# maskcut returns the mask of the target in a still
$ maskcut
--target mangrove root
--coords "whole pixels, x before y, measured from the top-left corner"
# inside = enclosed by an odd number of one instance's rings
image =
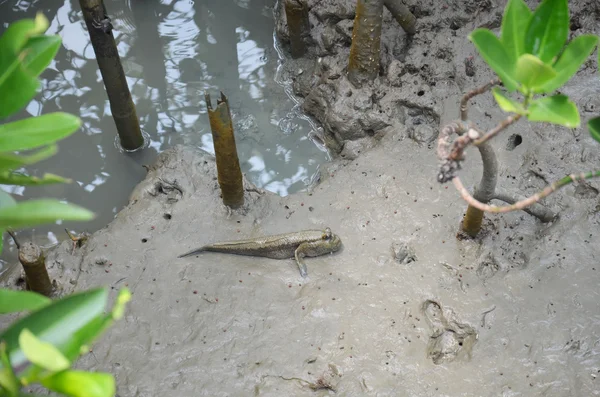
[[[308,42],[310,39],[310,27],[308,11],[308,6],[304,0],[285,0],[284,3],[291,49],[291,54],[293,58],[297,58],[301,57],[306,53]]]
[[[244,195],[243,180],[236,147],[233,126],[227,99],[221,91],[221,98],[217,102],[216,110],[212,108],[211,100],[209,94],[205,94],[205,97],[213,139],[217,167],[218,181],[222,194],[223,203],[228,207],[235,209],[241,207],[244,203]]]
[[[109,100],[112,115],[115,122],[121,145],[126,151],[133,151],[144,146],[144,138],[141,132],[135,106],[132,99],[112,32],[113,27],[102,0],[79,0],[80,5],[103,80]]]
[[[49,297],[53,294],[53,287],[48,274],[45,264],[45,258],[40,247],[30,242],[26,242],[20,246],[18,253],[19,260],[23,267],[26,275],[26,284],[28,289]]]
[[[385,6],[407,34],[412,35],[416,34],[416,18],[410,11],[407,7],[402,0],[384,0],[384,4]]]
[[[359,87],[363,84],[374,80],[377,76],[379,72],[382,22],[383,10],[383,0],[357,0],[356,11],[354,22],[348,69],[348,78],[354,86]]]

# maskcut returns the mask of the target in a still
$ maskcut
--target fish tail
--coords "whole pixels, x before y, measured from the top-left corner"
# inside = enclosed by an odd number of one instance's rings
[[[201,247],[196,249],[195,249],[185,253],[178,256],[178,258],[181,258],[189,256],[195,255],[204,251],[206,251],[206,247]]]

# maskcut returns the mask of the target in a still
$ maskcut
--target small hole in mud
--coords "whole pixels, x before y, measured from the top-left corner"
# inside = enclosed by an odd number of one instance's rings
[[[578,19],[573,19],[571,22],[570,26],[570,30],[572,31],[576,31],[580,29],[581,27],[581,25]]]
[[[141,241],[143,243],[145,243],[149,240],[146,238],[142,238]]]
[[[521,144],[523,140],[521,135],[519,134],[514,134],[509,137],[509,139],[507,145],[507,150],[510,151],[514,150],[515,148]]]
[[[450,29],[455,30],[461,29],[460,28],[461,26],[460,25],[457,21],[452,21],[450,25]]]
[[[423,96],[424,95],[424,91],[423,90],[419,90],[421,91],[418,91],[417,95],[419,96]]]
[[[463,346],[463,342],[459,342],[458,344],[459,346]]]
[[[374,130],[372,129],[368,129],[367,131],[366,129],[366,134],[369,136],[374,136],[375,134]]]
[[[165,213],[163,216],[163,218],[167,220],[171,220],[172,219],[172,215],[168,213]]]

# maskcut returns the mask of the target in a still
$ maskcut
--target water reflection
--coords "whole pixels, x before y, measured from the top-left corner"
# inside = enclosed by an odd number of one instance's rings
[[[127,203],[130,191],[146,174],[141,165],[151,163],[158,153],[176,144],[191,145],[213,153],[212,141],[204,99],[205,90],[215,98],[222,90],[228,97],[235,128],[242,169],[253,183],[283,196],[305,188],[305,182],[328,157],[306,137],[313,128],[307,120],[301,117],[275,78],[278,60],[273,44],[272,0],[208,0],[204,1],[134,0],[122,1],[104,0],[114,24],[114,34],[143,131],[149,138],[149,148],[140,153],[122,154],[115,145],[115,129],[105,91],[77,0],[31,1],[8,0],[0,3],[0,13],[3,17],[2,32],[12,20],[34,17],[37,11],[43,11],[50,21],[48,33],[61,35],[64,43],[49,68],[41,75],[43,90],[16,118],[20,118],[57,111],[79,114],[84,124],[80,131],[60,143],[58,155],[26,170],[38,176],[48,171],[73,179],[75,184],[9,188],[17,199],[54,197],[82,205],[95,211],[98,216],[93,222],[46,226],[20,233],[26,239],[31,238],[39,244],[50,244],[67,237],[63,229],[95,231],[111,221],[115,213]],[[14,247],[8,242],[3,258],[12,261],[16,258]]]

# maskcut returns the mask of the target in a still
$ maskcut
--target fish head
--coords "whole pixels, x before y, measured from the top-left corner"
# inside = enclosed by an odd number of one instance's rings
[[[329,246],[332,252],[338,251],[342,246],[342,242],[339,236],[333,233],[331,233],[331,235],[328,239]]]

